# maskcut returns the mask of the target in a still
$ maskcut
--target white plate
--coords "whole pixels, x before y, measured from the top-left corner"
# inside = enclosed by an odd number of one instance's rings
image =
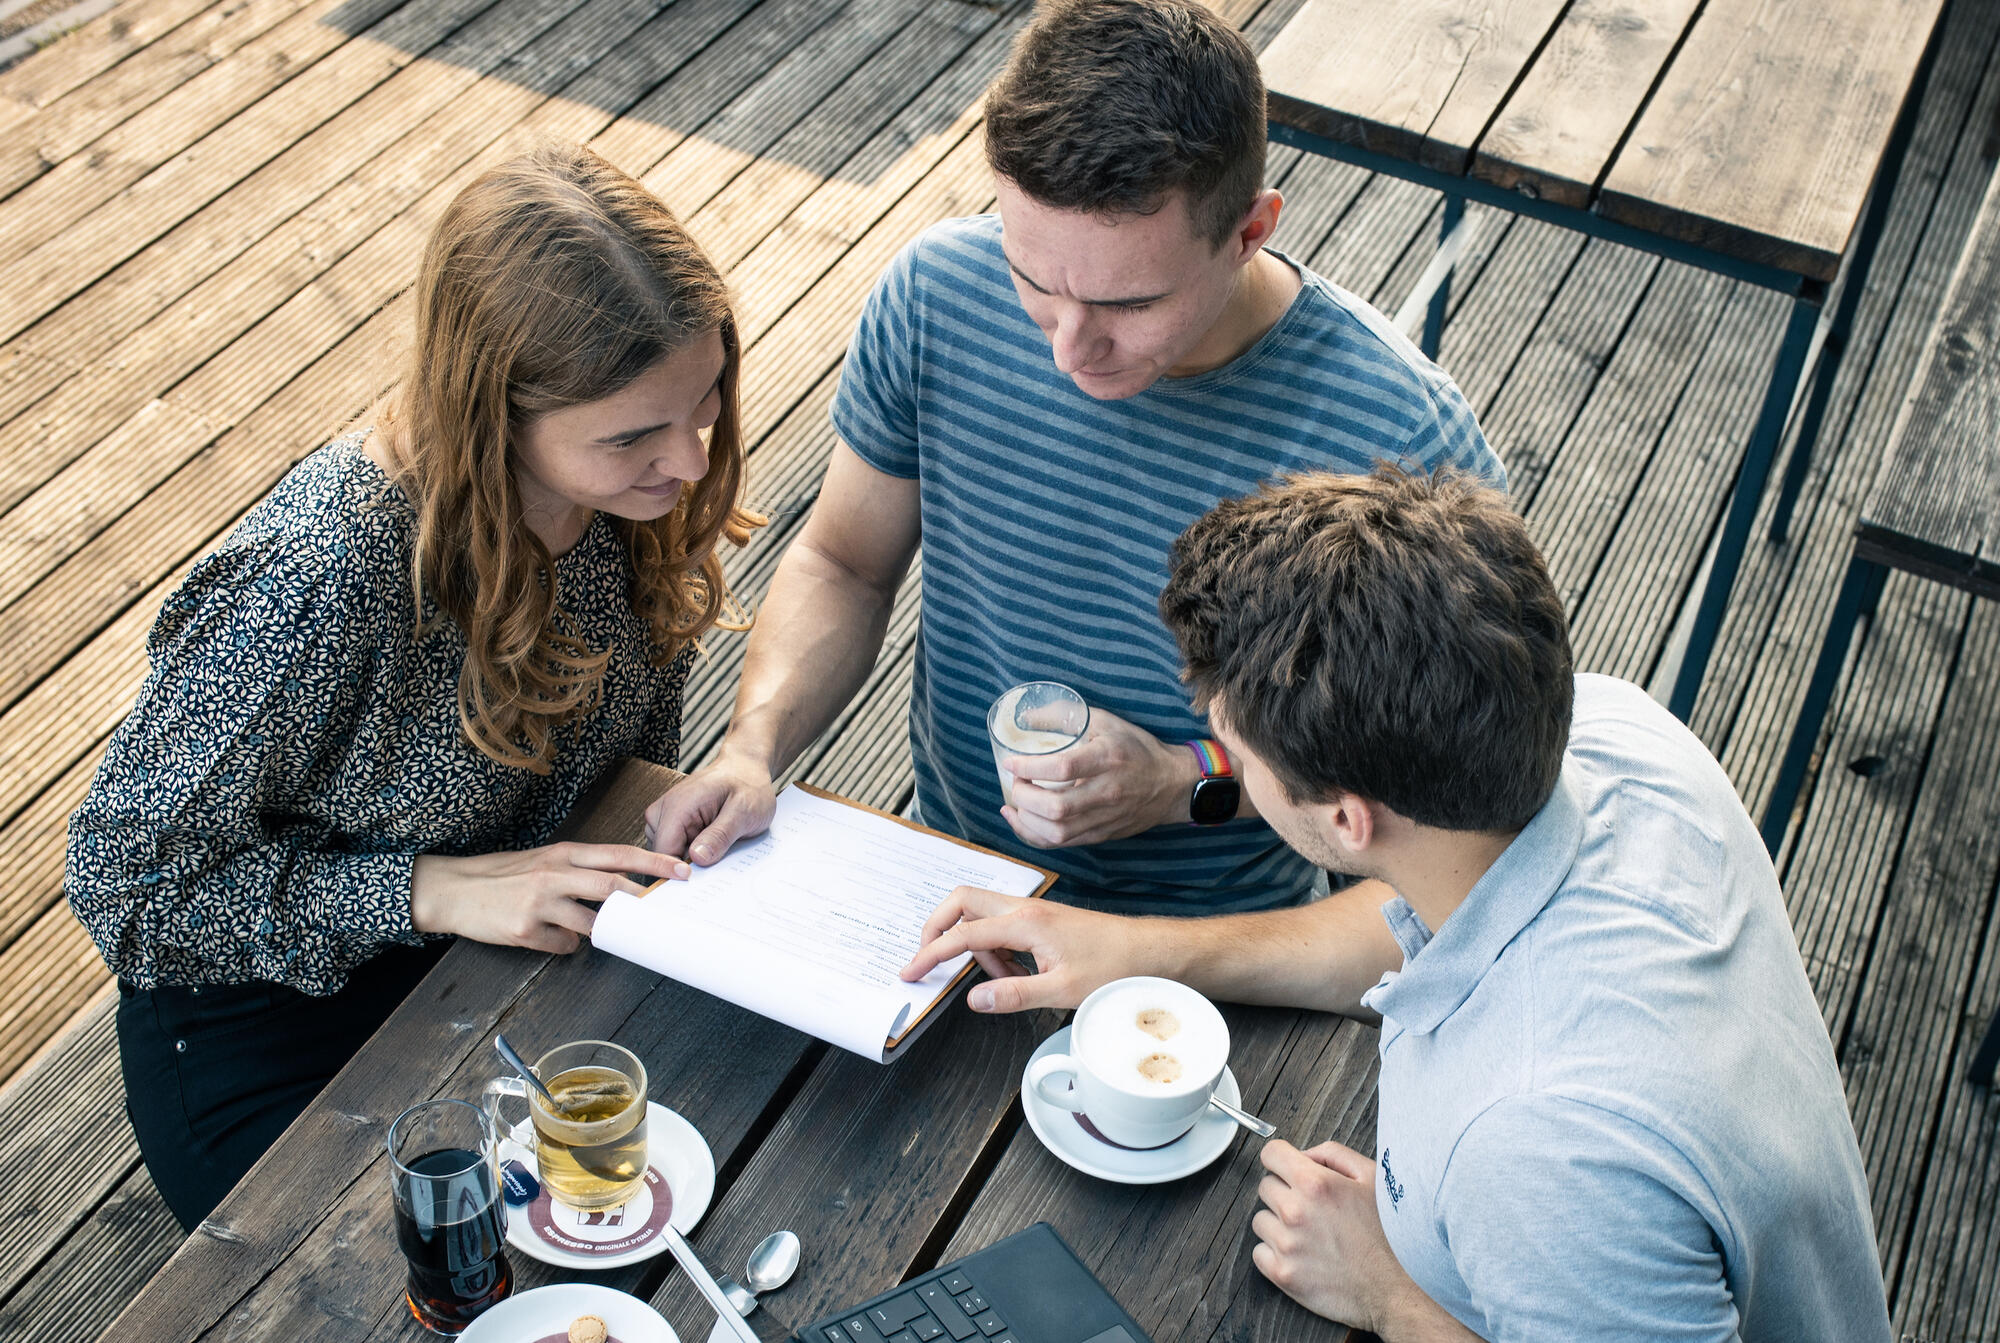
[[[1182,1178],[1203,1169],[1227,1151],[1239,1129],[1235,1121],[1209,1107],[1186,1135],[1165,1146],[1141,1152],[1113,1146],[1083,1130],[1075,1114],[1046,1103],[1027,1082],[1025,1068],[1021,1092],[1025,1117],[1038,1138],[1059,1159],[1083,1173],[1117,1183],[1136,1185],[1160,1183]],[[1067,1051],[1071,1029],[1065,1026],[1041,1045],[1029,1059],[1029,1068],[1042,1057]],[[1240,1106],[1241,1090],[1233,1074],[1226,1066],[1215,1092],[1223,1101]]]
[[[507,1244],[535,1259],[560,1267],[599,1270],[640,1262],[664,1252],[668,1246],[660,1231],[669,1222],[684,1234],[692,1231],[706,1210],[714,1192],[715,1165],[711,1151],[699,1132],[681,1115],[655,1102],[648,1102],[648,1168],[645,1185],[623,1206],[583,1213],[552,1200],[545,1186],[528,1206],[508,1208]],[[518,1160],[532,1173],[536,1170],[534,1157],[522,1140],[528,1137],[530,1120],[522,1119],[502,1146],[501,1161]]]
[[[593,1314],[605,1322],[612,1343],[679,1343],[673,1328],[649,1304],[631,1295],[600,1285],[575,1283],[547,1286],[514,1296],[477,1318],[459,1337],[462,1343],[538,1343],[547,1338],[566,1339],[570,1323],[580,1316]]]

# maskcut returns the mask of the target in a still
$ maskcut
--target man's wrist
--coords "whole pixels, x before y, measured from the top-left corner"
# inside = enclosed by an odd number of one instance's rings
[[[1192,789],[1202,776],[1198,758],[1184,743],[1161,741],[1161,745],[1168,757],[1165,780],[1157,815],[1157,824],[1186,823],[1190,817],[1189,807]]]
[[[1235,819],[1241,812],[1242,790],[1227,752],[1219,741],[1199,737],[1183,743],[1197,774],[1189,789],[1186,820],[1198,826],[1215,826]]]
[[[1393,1279],[1383,1284],[1371,1318],[1364,1326],[1386,1343],[1455,1343],[1459,1340],[1479,1339],[1424,1292],[1397,1263]]]
[[[774,780],[780,771],[773,762],[775,743],[757,740],[754,734],[740,731],[733,727],[716,749],[715,765],[738,772],[761,773],[767,781]]]
[[[1203,951],[1205,925],[1212,921],[1207,919],[1166,916],[1133,916],[1129,943],[1134,953],[1128,975],[1147,975],[1176,981],[1202,992],[1208,992],[1200,981],[1207,958]]]

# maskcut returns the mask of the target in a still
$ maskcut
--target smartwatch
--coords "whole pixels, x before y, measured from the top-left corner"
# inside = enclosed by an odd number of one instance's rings
[[[1212,826],[1234,819],[1240,806],[1241,796],[1240,782],[1234,775],[1227,755],[1220,743],[1210,739],[1197,739],[1185,743],[1196,757],[1201,773],[1190,794],[1189,819],[1193,825]]]

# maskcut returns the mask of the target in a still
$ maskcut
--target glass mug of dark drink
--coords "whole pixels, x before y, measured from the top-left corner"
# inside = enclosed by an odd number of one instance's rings
[[[478,1315],[508,1297],[514,1277],[504,1250],[506,1213],[486,1116],[480,1107],[461,1100],[432,1100],[409,1107],[391,1124],[387,1139],[397,1238],[408,1267],[406,1299],[414,1316],[430,1332],[459,1335]]]
[[[635,1194],[647,1170],[647,1078],[643,1063],[628,1050],[606,1041],[579,1041],[555,1047],[534,1063],[534,1072],[558,1103],[556,1110],[520,1077],[499,1077],[488,1084],[483,1098],[497,1141],[505,1129],[500,1107],[509,1098],[524,1099],[532,1124],[532,1140],[540,1180],[553,1198],[576,1210],[593,1211],[624,1204]]]

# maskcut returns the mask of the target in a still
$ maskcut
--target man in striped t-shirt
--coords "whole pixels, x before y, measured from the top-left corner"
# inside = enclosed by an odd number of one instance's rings
[[[1500,482],[1503,476],[1459,390],[1367,304],[1268,248],[1283,202],[1264,181],[1265,97],[1255,56],[1237,32],[1194,0],[1046,0],[987,98],[986,147],[996,175],[997,214],[941,222],[907,245],[878,282],[850,348],[832,415],[839,434],[817,509],[780,566],[752,637],[732,725],[715,762],[657,802],[648,817],[653,843],[702,864],[769,822],[773,779],[835,719],[873,667],[896,591],[921,545],[924,607],[909,717],[918,806],[925,823],[1058,869],[1057,898],[1129,912],[1205,913],[1292,904],[1313,890],[1319,875],[1213,775],[1226,766],[1180,680],[1177,648],[1156,613],[1171,539],[1218,501],[1290,471],[1366,471],[1383,459],[1424,471],[1452,465]],[[986,708],[1008,686],[1040,678],[1068,683],[1091,705],[1087,740],[1055,756],[1013,759],[1013,804],[1004,806],[987,741]]]

